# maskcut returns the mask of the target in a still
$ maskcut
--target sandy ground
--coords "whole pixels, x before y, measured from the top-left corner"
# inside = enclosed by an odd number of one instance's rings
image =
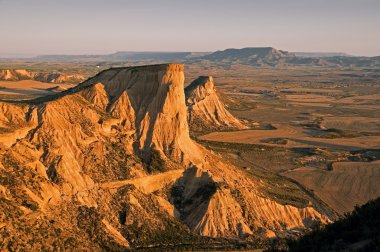
[[[380,148],[380,136],[367,136],[352,138],[343,138],[329,139],[317,138],[309,136],[308,135],[306,130],[300,127],[295,127],[287,125],[276,125],[277,129],[273,130],[247,130],[228,132],[214,132],[199,137],[200,140],[216,141],[236,143],[259,144],[266,145],[279,146],[291,148],[297,147],[314,147],[347,150],[355,150],[365,148]],[[286,145],[282,145],[269,143],[264,142],[271,138],[285,138],[289,141]]]

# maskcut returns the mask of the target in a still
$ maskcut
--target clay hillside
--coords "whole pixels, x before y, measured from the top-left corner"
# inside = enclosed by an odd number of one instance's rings
[[[243,242],[255,244],[264,239],[276,236],[285,237],[297,235],[316,225],[329,222],[335,215],[316,200],[304,194],[307,204],[301,206],[285,202],[265,192],[270,186],[261,180],[222,160],[220,156],[204,148],[189,137],[188,110],[185,102],[184,81],[184,66],[180,64],[166,64],[136,67],[116,68],[103,71],[74,88],[53,95],[22,103],[0,103],[0,221],[1,249],[34,251],[47,250],[93,250],[122,251],[129,248],[174,248],[191,244],[195,246],[216,246]],[[217,108],[219,115],[235,122],[214,97],[210,103]],[[212,79],[206,77],[206,82],[197,88],[200,94],[213,89]],[[197,101],[201,110],[203,105]]]
[[[244,129],[248,126],[243,122],[231,115],[219,98],[212,76],[201,76],[195,80],[188,86],[185,88],[186,104],[188,108],[189,123],[192,130],[198,131],[222,129]]]
[[[79,83],[84,80],[84,77],[80,75],[76,74],[70,75],[62,73],[48,73],[36,72],[23,69],[7,69],[1,70],[0,68],[0,80],[11,81],[29,80],[29,79],[43,82],[52,83]]]

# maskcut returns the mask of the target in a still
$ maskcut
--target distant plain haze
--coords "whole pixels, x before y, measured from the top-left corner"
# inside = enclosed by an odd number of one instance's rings
[[[301,52],[344,52],[349,54],[371,56],[380,55],[380,0],[374,0],[191,0],[66,0],[0,0],[0,56],[8,55],[77,54],[105,54],[120,51],[214,51],[228,48],[259,47],[269,46],[284,50]]]

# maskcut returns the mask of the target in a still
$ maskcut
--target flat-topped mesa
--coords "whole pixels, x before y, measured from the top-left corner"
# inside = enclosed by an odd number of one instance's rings
[[[74,88],[52,96],[20,104],[0,102],[0,169],[10,179],[0,189],[0,198],[3,194],[8,199],[0,202],[0,211],[12,213],[16,210],[20,213],[4,221],[4,227],[15,239],[5,241],[6,245],[16,242],[21,247],[32,244],[27,250],[40,250],[40,241],[63,241],[73,236],[77,245],[87,244],[89,228],[98,234],[95,239],[101,242],[114,240],[124,247],[130,247],[128,242],[137,247],[146,244],[160,244],[135,234],[135,224],[140,223],[141,233],[150,234],[158,240],[175,244],[177,240],[193,242],[193,235],[175,220],[173,216],[186,223],[192,232],[205,236],[238,239],[250,239],[257,235],[267,237],[290,234],[312,226],[316,222],[325,223],[329,221],[324,209],[308,195],[302,196],[301,207],[283,204],[270,197],[264,189],[273,186],[224,161],[221,156],[200,146],[190,139],[184,88],[183,65],[169,64],[138,67],[116,68],[103,71]],[[201,77],[186,90],[191,95],[192,108],[198,108],[202,112],[217,111],[219,122],[224,120],[230,122],[234,119],[219,100],[211,77]],[[36,222],[20,218],[26,214],[32,218],[36,217],[47,224],[35,229]],[[63,229],[59,237],[50,231],[53,219]],[[167,240],[168,236],[176,235],[178,229],[179,238]],[[315,205],[322,210],[318,212],[311,207]],[[112,246],[94,250],[111,250]],[[163,172],[151,176],[150,172]],[[164,171],[173,168],[181,168],[173,171]],[[146,161],[144,165],[138,155]],[[44,237],[34,238],[42,233]],[[162,159],[157,158],[157,152]]]
[[[243,129],[248,127],[243,122],[236,118],[226,109],[224,104],[220,100],[212,76],[201,76],[193,81],[190,85],[185,88],[186,104],[188,107],[189,119],[190,127],[196,131],[222,129]]]
[[[164,82],[163,78],[169,75],[173,79],[171,84],[176,85],[180,85],[181,79],[184,79],[184,64],[161,64],[157,65],[152,65],[128,67],[112,68],[101,72],[96,76],[78,86],[83,87],[96,84],[98,82],[102,83],[105,87],[105,89],[110,97],[119,97],[123,91],[128,89],[128,94],[132,91],[136,92],[149,91],[148,95],[158,87],[159,82]],[[146,93],[140,93],[139,95],[143,98],[147,97]],[[141,101],[139,100],[136,106],[140,105]]]
[[[77,103],[78,99],[73,97],[79,95],[95,107],[110,115],[120,119],[112,122],[105,121],[108,131],[119,123],[125,129],[134,131],[134,141],[133,148],[136,154],[149,162],[152,148],[156,150],[165,157],[177,162],[184,164],[197,163],[203,157],[198,147],[189,137],[189,128],[187,120],[187,111],[184,92],[184,64],[160,64],[154,65],[113,68],[101,72],[77,86],[59,93],[29,101],[23,101],[27,103],[42,106],[49,104],[53,105],[59,103],[62,99]]]
[[[189,137],[189,129],[187,121],[187,111],[183,89],[184,89],[184,64],[161,64],[144,66],[119,68],[113,68],[103,71],[93,78],[81,84],[78,88],[92,88],[99,83],[103,85],[110,101],[108,108],[112,114],[116,115],[123,116],[123,119],[130,120],[133,116],[136,132],[136,140],[134,146],[135,149],[141,157],[149,159],[152,149],[158,150],[159,152],[172,160],[183,163],[196,162],[201,156],[197,150],[198,148]],[[120,106],[122,102],[127,103],[127,106]],[[121,111],[124,107],[126,111]],[[121,98],[123,102],[119,101]]]

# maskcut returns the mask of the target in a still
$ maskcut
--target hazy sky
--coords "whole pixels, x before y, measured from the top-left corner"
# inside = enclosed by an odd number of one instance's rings
[[[72,54],[111,53],[117,51],[209,51],[231,48],[270,46],[280,49],[292,51],[345,52],[357,55],[380,55],[380,0],[173,0],[0,0],[0,54]]]

